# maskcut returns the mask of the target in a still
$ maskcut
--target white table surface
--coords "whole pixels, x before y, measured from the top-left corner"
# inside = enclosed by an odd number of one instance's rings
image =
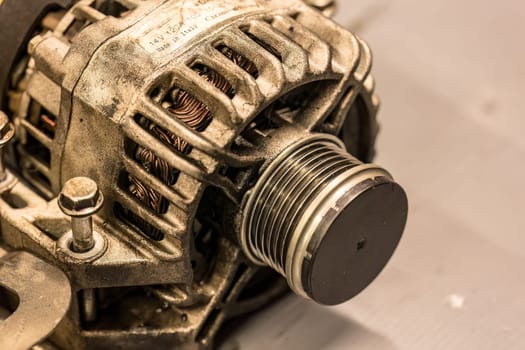
[[[338,22],[354,30],[371,45],[375,58],[374,74],[382,101],[380,116],[382,131],[379,141],[377,162],[389,169],[408,191],[411,206],[408,226],[403,239],[394,257],[378,279],[360,295],[344,305],[327,308],[290,296],[245,322],[233,339],[244,350],[279,349],[380,349],[473,349],[478,350],[525,349],[525,5],[524,1],[448,0],[435,1],[407,0],[342,0],[337,17]]]

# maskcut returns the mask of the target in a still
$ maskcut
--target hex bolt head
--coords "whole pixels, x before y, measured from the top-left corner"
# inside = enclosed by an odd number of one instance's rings
[[[89,178],[85,177],[76,177],[69,180],[65,183],[59,196],[58,203],[62,211],[67,215],[73,217],[86,217],[94,214],[102,207],[103,201],[103,196],[98,187],[97,183]]]
[[[71,248],[74,252],[81,253],[91,250],[95,246],[93,230],[92,215],[99,211],[103,204],[104,199],[102,194],[99,190],[97,183],[89,178],[85,177],[77,177],[69,180],[65,183],[58,198],[58,204],[61,210],[67,215],[71,217],[72,231],[73,240]]]

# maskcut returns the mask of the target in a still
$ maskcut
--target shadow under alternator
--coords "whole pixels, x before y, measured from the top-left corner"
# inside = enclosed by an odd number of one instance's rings
[[[291,293],[276,302],[268,308],[254,314],[236,319],[226,325],[217,344],[217,350],[253,350],[269,348],[273,350],[287,350],[291,349],[316,350],[328,348],[339,349],[358,349],[397,350],[396,346],[386,337],[349,318],[343,317],[331,309],[325,308],[308,301],[301,299]]]

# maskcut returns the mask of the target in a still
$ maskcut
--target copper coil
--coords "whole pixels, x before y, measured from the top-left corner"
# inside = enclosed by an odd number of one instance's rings
[[[151,188],[146,186],[140,180],[135,177],[130,176],[131,188],[131,193],[144,204],[149,206],[157,212],[159,212],[162,210],[162,206],[160,205],[162,201],[162,196],[157,192]]]
[[[42,108],[38,108],[38,110],[35,114],[28,117],[28,121],[32,124],[37,127],[42,131],[44,131],[49,137],[54,137],[56,130],[57,125],[55,117],[50,114]]]
[[[213,85],[224,93],[227,94],[231,94],[232,90],[232,87],[230,83],[223,77],[214,71],[211,70],[204,73],[203,72],[203,77],[209,82],[213,84]]]
[[[131,187],[130,188],[131,193],[140,201],[145,204],[148,204],[149,200],[147,187],[139,180],[136,177],[130,176]]]
[[[148,206],[156,212],[160,213],[165,210],[166,200],[157,192],[151,188],[146,186],[140,180],[133,176],[130,176],[129,179],[131,183],[130,190],[131,192],[139,201]],[[161,240],[163,237],[163,233],[158,229],[150,224],[140,216],[130,212],[128,214],[131,221],[141,229],[148,236],[156,240]]]
[[[149,149],[145,148],[140,148],[136,155],[139,162],[143,165],[146,170],[160,179],[167,185],[171,185],[173,184],[176,171],[172,168],[169,165],[166,161],[157,157],[155,153]]]
[[[251,75],[253,76],[257,76],[258,74],[258,70],[255,64],[254,63],[243,56],[237,53],[230,48],[226,47],[221,47],[221,51],[225,56],[231,60],[240,67]]]
[[[41,122],[42,120],[43,125],[47,126],[49,129],[54,131],[57,126],[57,124],[55,120],[45,114],[41,114],[43,115],[40,117]]]
[[[174,89],[169,95],[163,106],[179,119],[195,130],[202,131],[206,128],[213,118],[211,111],[200,101],[184,90]],[[171,186],[175,183],[178,170],[173,168],[164,160],[158,157],[155,152],[147,148],[141,147],[136,151],[136,159],[147,171],[158,178],[166,184]],[[148,187],[138,179],[130,175],[131,192],[138,200],[159,214],[167,210],[168,203],[165,198],[152,188]],[[146,121],[144,127],[148,128],[152,134],[164,143],[171,146],[181,153],[189,153],[191,147],[185,140],[149,121]],[[204,79],[226,94],[232,97],[234,93],[232,86],[224,77],[212,70],[205,67],[197,71]],[[254,63],[230,49],[225,47],[224,54],[234,62],[250,74],[256,76],[258,71]],[[133,221],[149,236],[154,239],[162,239],[162,232],[137,215],[132,214]]]
[[[191,127],[198,130],[207,124],[211,118],[211,113],[207,107],[185,91],[179,91],[174,101],[173,105],[168,108],[171,113]]]
[[[212,118],[210,110],[200,101],[184,90],[176,89],[171,92],[171,100],[166,107],[175,116],[192,128],[201,131],[208,125]],[[141,146],[136,153],[136,160],[150,173],[168,185],[174,185],[178,171],[170,166],[166,161],[160,158],[151,150]],[[135,177],[130,175],[130,192],[142,203],[158,213],[164,212],[167,208],[168,203],[165,198],[152,188],[147,186]],[[181,138],[151,122],[147,122],[145,126],[160,140],[164,143],[170,145],[182,153],[188,153],[191,149],[188,143]],[[226,94],[231,94],[233,89],[227,80],[212,70],[203,70],[198,72],[205,79]],[[154,239],[160,239],[163,233],[136,214],[131,214],[132,221],[141,228],[143,232]]]
[[[161,196],[158,192],[151,188],[148,188],[148,195],[150,200],[149,205],[154,211],[158,213],[162,213],[165,209],[165,198]]]

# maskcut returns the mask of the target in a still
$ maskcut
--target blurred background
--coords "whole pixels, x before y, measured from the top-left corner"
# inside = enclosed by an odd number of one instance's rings
[[[336,20],[369,42],[375,57],[374,73],[382,103],[379,119],[382,125],[376,162],[386,167],[407,190],[411,205],[408,225],[403,240],[392,260],[376,281],[360,295],[344,305],[327,309],[291,295],[243,323],[232,342],[244,350],[261,349],[387,349],[520,349],[525,349],[525,95],[525,2],[508,0],[494,1],[340,0]]]

